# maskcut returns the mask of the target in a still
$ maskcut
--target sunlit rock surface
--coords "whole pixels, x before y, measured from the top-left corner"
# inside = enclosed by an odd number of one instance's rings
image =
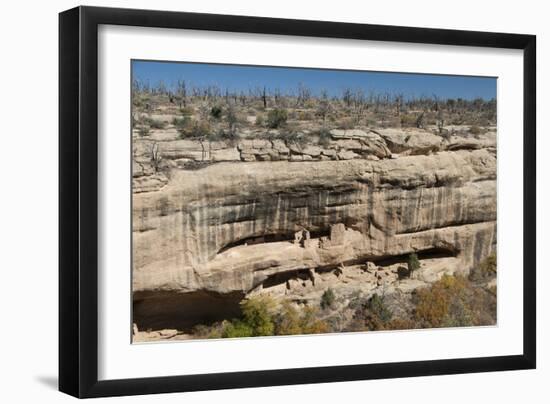
[[[289,289],[291,280],[303,278],[310,283],[330,269],[376,263],[413,252],[452,260],[452,270],[466,271],[496,248],[496,158],[491,138],[450,148],[461,142],[452,139],[436,149],[428,139],[414,151],[398,145],[406,139],[391,133],[382,133],[368,139],[377,151],[350,160],[286,161],[239,161],[235,153],[225,152],[231,161],[220,162],[196,170],[172,169],[167,177],[153,179],[157,187],[134,188],[133,205],[133,291],[142,297],[149,292],[195,292],[248,294],[263,288],[279,286]],[[322,150],[305,149],[310,155],[321,156]],[[277,144],[280,153],[287,153],[286,145]]]

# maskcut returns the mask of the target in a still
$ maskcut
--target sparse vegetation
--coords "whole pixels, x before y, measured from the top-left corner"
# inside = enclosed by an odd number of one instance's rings
[[[255,125],[261,127],[263,127],[265,124],[265,119],[263,115],[262,114],[258,114],[255,119]]]
[[[159,172],[160,170],[162,160],[163,162],[163,157],[158,143],[156,142],[151,142],[149,146],[149,156],[151,164],[154,169],[155,172]]]
[[[494,323],[494,317],[496,313],[496,297],[486,289],[481,287],[476,287],[464,277],[459,275],[454,276],[444,275],[441,279],[429,287],[416,290],[412,297],[415,304],[414,315],[415,320],[421,328],[485,325]]]
[[[494,278],[496,275],[497,265],[496,258],[496,254],[492,253],[487,257],[478,265],[471,270],[469,276],[469,280],[473,282],[482,282]]]
[[[335,295],[332,289],[328,288],[322,295],[321,297],[320,306],[322,309],[326,309],[330,308],[334,305],[335,301]]]
[[[231,136],[235,136],[236,134],[237,126],[239,122],[239,120],[235,107],[232,105],[230,103],[226,111],[226,120],[228,128],[228,132]]]
[[[469,131],[471,134],[475,135],[479,135],[485,132],[485,130],[478,126],[476,125],[472,125],[474,126],[470,126]]]
[[[193,334],[200,338],[224,338],[281,335],[315,334],[319,333],[349,331],[368,331],[489,325],[496,322],[496,293],[494,288],[487,288],[471,282],[466,277],[459,275],[444,275],[440,280],[427,287],[417,289],[412,294],[402,295],[396,300],[375,293],[369,297],[363,297],[359,294],[350,297],[347,309],[354,313],[348,321],[342,315],[342,309],[335,307],[336,297],[332,289],[327,289],[321,297],[320,311],[308,305],[300,307],[287,300],[277,300],[267,295],[261,295],[241,301],[242,317],[228,321],[224,321],[208,326],[200,325],[195,327]],[[399,314],[395,314],[393,309],[397,308]]]
[[[402,94],[367,92],[360,89],[343,89],[341,93],[313,90],[302,84],[292,90],[271,89],[266,86],[235,91],[217,86],[194,86],[189,82],[181,81],[175,86],[134,83],[132,120],[133,138],[134,189],[144,193],[169,191],[168,196],[142,197],[163,226],[177,210],[179,220],[193,220],[192,228],[207,225],[221,227],[209,237],[197,233],[197,245],[208,244],[203,262],[208,262],[220,248],[238,248],[258,254],[263,250],[254,244],[275,241],[269,248],[287,248],[292,260],[303,249],[320,265],[308,272],[312,264],[281,267],[269,272],[254,274],[253,290],[243,288],[231,300],[231,311],[215,319],[205,316],[204,324],[181,326],[194,338],[225,338],[444,327],[488,325],[496,323],[496,254],[489,255],[467,275],[446,275],[434,282],[447,269],[455,269],[460,256],[445,252],[438,242],[448,241],[447,235],[428,244],[400,233],[408,228],[431,229],[442,226],[443,220],[431,228],[427,204],[416,204],[417,213],[404,202],[426,195],[435,202],[440,190],[455,179],[444,169],[432,169],[431,157],[441,158],[441,168],[447,156],[459,150],[461,161],[483,157],[483,173],[490,173],[496,152],[492,142],[496,120],[496,100],[439,99],[435,97],[407,97]],[[206,174],[227,176],[246,171],[246,179],[237,178],[230,194],[220,196],[217,182],[204,193],[219,198],[214,202],[197,197],[197,205],[207,202],[212,210],[198,215],[186,211],[179,194],[170,186],[201,177],[189,171],[180,177],[174,170],[199,170],[207,167]],[[429,194],[416,194],[416,181],[405,184],[401,177],[397,181],[389,171],[405,162],[422,175],[421,168],[429,167],[436,176],[436,186],[419,181]],[[368,244],[359,252],[359,233],[381,239],[395,230],[401,239],[383,250]],[[348,248],[349,237],[358,237],[352,242],[353,255],[347,256],[337,269],[339,249]],[[292,244],[294,229],[308,222],[307,237]],[[279,181],[277,170],[287,167],[294,169],[288,181]],[[396,182],[401,189],[386,206],[386,193]],[[321,180],[329,178],[333,168],[340,179],[328,188]],[[260,193],[268,192],[278,203],[276,208],[263,201]],[[458,225],[474,216],[465,211],[460,217],[449,221]],[[327,225],[344,224],[344,236]],[[248,222],[255,226],[259,214],[266,223],[249,230]],[[354,203],[363,214],[350,213],[347,206]],[[408,239],[413,246],[422,245],[422,252],[410,252]],[[356,295],[351,292],[355,281],[359,286]],[[272,166],[264,166],[256,170],[265,161],[273,161]],[[212,213],[219,202],[220,215]],[[417,157],[428,163],[415,165]],[[401,225],[399,229],[390,228],[397,221]],[[359,262],[369,254],[369,263]],[[469,208],[475,204],[459,200]],[[369,190],[358,195],[358,188]],[[244,294],[249,296],[236,305]],[[403,128],[384,131],[380,128]],[[352,159],[370,160],[343,162]],[[238,171],[233,164],[242,164]],[[350,178],[354,186],[345,183]]]
[[[173,126],[177,129],[181,129],[187,126],[191,122],[191,118],[189,116],[185,116],[185,115],[179,118],[175,116],[172,121]]]
[[[195,112],[195,110],[191,107],[183,107],[179,109],[179,112],[184,116],[192,116]]]
[[[353,320],[348,327],[349,331],[370,330],[381,330],[450,327],[489,325],[496,322],[496,294],[494,289],[476,285],[461,275],[444,275],[440,280],[427,287],[416,289],[411,296],[399,301],[396,307],[401,308],[411,306],[404,314],[397,316],[393,314],[385,298],[375,294],[369,300],[361,302],[353,301],[353,308],[355,312]]]
[[[184,121],[181,126],[178,127],[178,131],[181,139],[188,138],[205,138],[211,134],[211,126],[208,121],[189,119],[184,118]]]
[[[139,137],[145,137],[150,135],[150,127],[146,125],[141,125],[137,127]]]
[[[328,332],[328,325],[317,317],[318,313],[315,309],[308,307],[299,309],[287,301],[281,303],[280,308],[270,296],[259,296],[252,298],[246,299],[241,302],[242,318],[223,322],[210,327],[200,326],[198,331],[204,336],[211,338],[226,338],[259,336],[282,335],[310,334]]]
[[[163,129],[166,127],[166,123],[164,121],[157,119],[156,119],[149,117],[144,117],[143,120],[144,124],[148,125],[150,128],[155,129]]]
[[[216,119],[220,119],[222,116],[223,109],[219,106],[213,106],[211,109],[210,113],[212,117]]]
[[[267,123],[268,127],[273,129],[281,127],[286,124],[288,118],[288,114],[286,110],[284,109],[273,109],[268,112],[267,119]]]
[[[330,145],[331,137],[330,132],[327,128],[322,128],[318,133],[318,143],[320,146],[327,147]]]
[[[354,309],[353,322],[347,327],[351,331],[383,330],[387,328],[387,326],[391,320],[393,315],[386,303],[384,298],[375,293],[370,298],[354,302]]]
[[[222,333],[222,338],[261,336],[273,335],[275,327],[273,320],[274,308],[274,304],[273,300],[266,296],[256,298],[246,299],[241,302],[241,307],[243,314],[242,319],[237,319],[227,323]]]
[[[275,331],[275,335],[287,335],[310,334],[324,333],[329,331],[328,325],[323,321],[317,318],[318,314],[314,308],[308,307],[301,310],[292,305],[292,303],[284,301],[280,311],[275,317],[275,322],[276,326]]]
[[[410,254],[409,255],[407,263],[409,277],[418,269],[420,268],[420,263],[418,257],[418,255],[414,252]]]
[[[310,135],[320,134],[319,145],[326,147],[330,139],[328,134],[332,129],[377,128],[394,127],[413,128],[432,131],[446,139],[451,135],[447,125],[469,125],[464,131],[476,136],[485,132],[488,125],[496,125],[496,100],[439,99],[435,96],[429,97],[406,97],[402,94],[378,93],[365,94],[364,90],[346,88],[339,94],[329,94],[326,90],[316,93],[302,84],[286,93],[277,88],[271,89],[265,86],[238,92],[212,85],[201,87],[193,86],[184,80],[180,80],[171,88],[161,82],[154,86],[137,81],[133,83],[132,99],[135,117],[133,125],[140,137],[147,137],[159,130],[164,130],[171,124],[178,132],[181,138],[213,138],[233,140],[239,137],[242,129],[260,131],[264,128],[286,132],[279,135],[305,143]],[[159,119],[163,115],[167,115],[168,119]]]

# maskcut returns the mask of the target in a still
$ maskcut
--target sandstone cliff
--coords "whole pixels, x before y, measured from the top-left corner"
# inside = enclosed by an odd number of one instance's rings
[[[415,251],[441,254],[459,259],[459,270],[466,271],[493,250],[496,242],[496,159],[492,139],[467,143],[463,141],[464,147],[449,147],[461,142],[453,139],[441,147],[441,138],[435,139],[426,136],[422,144],[403,145],[405,137],[395,131],[379,134],[368,141],[387,158],[292,162],[284,161],[222,162],[197,170],[173,169],[157,191],[135,193],[133,200],[133,292],[158,291],[208,291],[222,293],[236,292],[246,294],[273,280],[278,274],[330,268],[364,262],[376,262]],[[304,232],[306,240],[295,242],[296,232]]]

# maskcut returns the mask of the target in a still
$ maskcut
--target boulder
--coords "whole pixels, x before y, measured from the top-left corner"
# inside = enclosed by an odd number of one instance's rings
[[[440,150],[442,147],[443,138],[428,131],[420,130],[407,130],[392,128],[386,129],[379,129],[376,131],[384,140],[388,148],[391,153],[416,155],[423,154],[429,154]]]
[[[302,151],[303,149],[301,145],[297,143],[288,143],[288,147],[291,152],[295,154],[302,154]]]
[[[270,141],[269,140],[261,139],[256,139],[252,140],[253,149],[264,149],[271,148],[272,146]]]
[[[290,149],[286,146],[285,142],[279,139],[277,139],[272,141],[272,145],[273,149],[277,151],[280,154],[288,154],[290,153]]]
[[[322,149],[321,151],[322,155],[332,158],[335,158],[337,153],[337,151],[333,149]]]
[[[348,139],[363,138],[368,136],[368,133],[366,131],[358,129],[346,129],[348,130],[340,129],[334,129],[330,131],[330,133],[333,139]]]
[[[349,160],[357,158],[358,158],[361,156],[356,153],[350,150],[342,150],[337,153],[338,160]]]
[[[306,145],[302,150],[302,153],[313,157],[318,157],[321,153],[321,148],[317,146],[310,145]]]

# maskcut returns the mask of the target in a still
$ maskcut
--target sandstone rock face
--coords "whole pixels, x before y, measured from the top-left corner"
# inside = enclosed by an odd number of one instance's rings
[[[152,293],[180,292],[246,295],[267,288],[279,288],[283,293],[296,292],[298,286],[314,293],[323,282],[338,282],[327,271],[340,268],[346,279],[360,279],[362,287],[376,286],[395,275],[398,268],[387,269],[387,274],[373,277],[354,272],[357,265],[377,264],[394,257],[402,257],[415,251],[429,259],[439,257],[447,260],[446,269],[465,271],[494,250],[496,242],[496,157],[488,139],[478,146],[448,147],[459,142],[442,142],[440,138],[413,139],[414,133],[402,136],[389,131],[352,133],[333,132],[330,147],[311,146],[298,148],[280,141],[242,142],[233,149],[240,156],[197,170],[172,170],[159,184],[134,186],[133,209],[133,289],[140,300]],[[309,237],[295,244],[296,232],[308,231]],[[165,146],[170,156],[185,158],[184,153]],[[410,283],[428,281],[433,271]],[[339,158],[343,151],[356,154],[349,159]],[[333,142],[358,142],[337,148]],[[143,182],[150,177],[140,173],[135,179]]]
[[[392,153],[423,154],[427,154],[442,149],[443,138],[432,133],[421,131],[403,131],[399,129],[392,128],[390,129],[380,129],[376,131],[386,142]]]

